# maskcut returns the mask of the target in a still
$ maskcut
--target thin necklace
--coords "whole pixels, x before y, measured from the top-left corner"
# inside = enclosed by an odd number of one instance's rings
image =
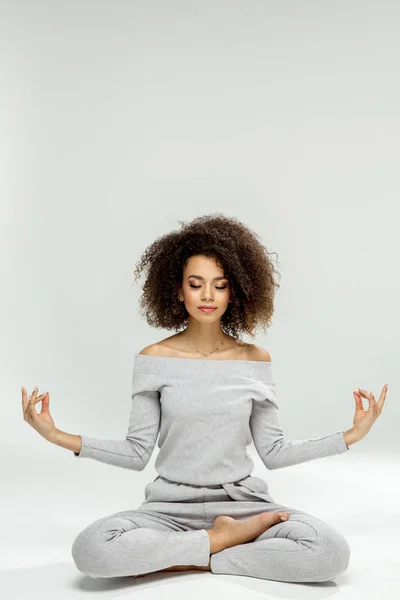
[[[220,348],[224,343],[224,341],[222,341],[216,349],[209,353],[205,354],[194,348],[194,346],[189,346],[190,349],[195,351],[196,352],[200,353],[201,355],[205,357],[209,356],[220,349]]]

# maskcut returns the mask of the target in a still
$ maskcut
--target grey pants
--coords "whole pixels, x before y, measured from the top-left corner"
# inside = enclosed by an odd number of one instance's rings
[[[323,582],[333,579],[348,568],[350,556],[350,546],[343,535],[327,523],[305,512],[276,503],[268,493],[267,483],[260,478],[249,476],[237,482],[211,486],[198,486],[176,483],[159,476],[145,488],[145,501],[136,509],[125,510],[96,520],[80,532],[73,542],[71,553],[78,570],[93,577],[106,578],[140,575],[161,570],[176,565],[206,566],[210,563],[212,573],[239,575],[286,582]],[[276,512],[285,511],[290,515],[289,520],[275,524],[253,540],[212,554],[210,559],[210,542],[206,530],[211,529],[216,516],[227,515],[237,519],[246,519],[266,511]]]

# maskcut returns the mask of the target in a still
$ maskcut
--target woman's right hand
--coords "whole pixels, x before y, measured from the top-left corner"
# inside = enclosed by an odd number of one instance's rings
[[[47,393],[37,396],[38,389],[36,387],[28,400],[26,389],[22,386],[22,399],[23,417],[26,422],[30,425],[43,437],[47,440],[53,442],[57,432],[54,422],[49,411],[49,394]],[[40,414],[36,412],[35,403],[42,401],[42,406]]]

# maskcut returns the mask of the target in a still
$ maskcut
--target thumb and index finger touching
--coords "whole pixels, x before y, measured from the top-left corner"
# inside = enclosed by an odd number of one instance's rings
[[[361,397],[362,397],[368,400],[371,408],[374,404],[381,410],[384,404],[388,387],[388,384],[385,384],[382,389],[382,392],[377,402],[374,395],[372,392],[370,393],[363,389],[359,388],[355,391],[357,406],[362,409],[362,402]]]
[[[36,404],[37,402],[42,401],[42,407],[41,412],[48,411],[49,407],[49,396],[48,392],[37,396],[38,389],[39,388],[35,387],[33,393],[28,400],[27,392],[25,387],[21,386],[22,396],[22,405],[24,413],[26,412],[30,403],[32,403],[31,406]]]

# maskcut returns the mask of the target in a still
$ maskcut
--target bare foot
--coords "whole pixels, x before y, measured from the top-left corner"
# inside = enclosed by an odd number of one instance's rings
[[[265,512],[244,520],[238,520],[225,515],[219,516],[214,520],[213,526],[210,530],[206,530],[210,538],[210,555],[221,550],[240,544],[246,543],[253,540],[272,526],[290,518],[290,515],[286,512]],[[161,571],[206,570],[211,571],[210,565],[201,567],[195,566],[180,565],[160,570]],[[147,575],[148,573],[134,576],[137,578]]]
[[[210,554],[211,554],[236,545],[246,543],[253,540],[272,526],[281,522],[290,518],[289,514],[285,512],[265,512],[244,520],[238,520],[228,516],[218,516],[214,521],[213,528],[207,531],[210,537]],[[287,519],[281,519],[285,516]]]

